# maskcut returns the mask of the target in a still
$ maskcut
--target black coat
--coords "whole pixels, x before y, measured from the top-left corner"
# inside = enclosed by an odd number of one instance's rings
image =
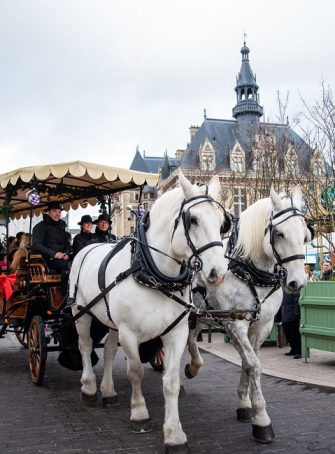
[[[74,256],[82,249],[89,244],[92,243],[93,238],[93,234],[90,232],[84,232],[82,231],[74,237],[73,246],[73,252]]]
[[[53,258],[58,251],[70,255],[70,243],[65,233],[65,229],[67,225],[62,219],[56,222],[51,219],[49,215],[45,214],[42,221],[35,226],[33,230],[33,249],[35,253],[42,254],[43,257],[48,259]]]
[[[116,241],[116,237],[115,235],[108,232],[104,232],[98,229],[98,227],[97,226],[95,232],[93,235],[92,243],[110,243]]]
[[[296,321],[300,320],[300,304],[299,306],[300,293],[297,293],[291,294],[283,292],[283,298],[281,307],[282,315],[282,321],[283,323],[287,322]]]

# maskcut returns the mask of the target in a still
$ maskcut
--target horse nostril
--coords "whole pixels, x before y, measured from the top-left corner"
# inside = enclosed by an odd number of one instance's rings
[[[215,282],[217,280],[218,276],[217,272],[215,268],[213,268],[210,273],[209,275],[209,279],[211,282]]]

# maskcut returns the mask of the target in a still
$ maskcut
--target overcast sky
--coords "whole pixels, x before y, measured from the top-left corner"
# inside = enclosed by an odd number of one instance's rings
[[[275,121],[277,111],[276,92],[290,92],[289,118],[302,109],[298,91],[310,102],[319,96],[322,77],[335,87],[334,34],[335,2],[330,0],[296,0],[292,1],[246,0],[233,1],[217,0],[47,0],[0,0],[0,174],[18,167],[76,160],[82,160],[129,168],[137,146],[149,156],[162,156],[166,149],[171,157],[177,149],[184,149],[189,139],[189,126],[202,124],[204,108],[208,117],[231,119],[231,112],[236,102],[235,88],[236,76],[240,69],[244,30],[250,53],[250,63],[259,85],[260,103],[264,108],[266,120]]]

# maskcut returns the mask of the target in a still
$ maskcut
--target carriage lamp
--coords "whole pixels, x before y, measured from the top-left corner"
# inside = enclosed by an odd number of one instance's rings
[[[25,279],[21,279],[23,280],[20,280],[19,285],[20,288],[26,288],[27,283]]]

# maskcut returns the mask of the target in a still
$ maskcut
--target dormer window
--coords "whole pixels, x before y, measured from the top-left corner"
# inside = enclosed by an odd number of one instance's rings
[[[242,172],[242,157],[234,157],[233,160],[233,170],[236,172]]]
[[[208,171],[212,171],[213,169],[212,162],[212,158],[214,158],[210,155],[204,155],[203,158],[203,170]]]
[[[215,160],[215,150],[213,146],[209,140],[207,136],[203,145],[201,143],[199,149],[199,153],[200,169],[204,171],[211,171],[215,170],[216,165]]]
[[[240,144],[238,140],[239,139],[236,139],[234,147],[230,150],[230,167],[233,172],[237,172],[242,173],[245,169],[245,153]]]
[[[322,173],[321,162],[318,161],[313,163],[313,175],[317,177],[323,176],[322,175]]]

